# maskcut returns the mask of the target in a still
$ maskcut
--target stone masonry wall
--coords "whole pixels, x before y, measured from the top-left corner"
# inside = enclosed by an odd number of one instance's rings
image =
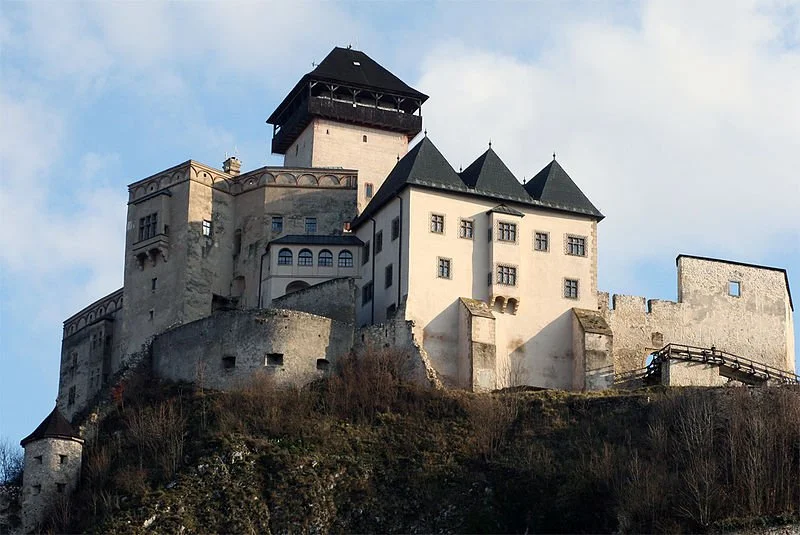
[[[44,438],[26,444],[25,449],[22,500],[24,534],[34,531],[50,508],[56,503],[59,498],[66,497],[74,491],[78,483],[81,467],[82,441],[53,438]]]
[[[320,376],[340,357],[349,353],[353,342],[353,326],[341,322],[307,313],[288,310],[269,309],[256,311],[233,311],[219,312],[210,317],[174,328],[155,337],[152,347],[153,369],[157,376],[171,380],[201,383],[207,388],[228,389],[240,386],[258,372],[270,374],[280,383],[302,383]]]
[[[291,293],[273,300],[271,305],[275,308],[300,311],[322,316],[346,323],[354,324],[356,310],[355,305],[356,285],[353,278],[340,278],[324,282],[296,292]]]

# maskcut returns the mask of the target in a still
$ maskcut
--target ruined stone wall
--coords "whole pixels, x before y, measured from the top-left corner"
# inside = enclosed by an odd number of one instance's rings
[[[152,346],[152,366],[157,376],[170,380],[200,383],[209,388],[228,389],[240,386],[258,372],[270,374],[280,383],[303,383],[319,376],[340,357],[349,353],[353,340],[353,326],[330,319],[302,312],[287,310],[268,309],[257,311],[233,311],[219,312],[210,317],[177,327],[155,337]]]
[[[44,438],[26,444],[24,457],[25,467],[23,475],[22,504],[23,513],[22,517],[24,534],[34,531],[48,511],[59,498],[66,497],[74,491],[79,479],[81,467],[82,441],[53,438]]]
[[[324,282],[273,300],[272,308],[301,311],[333,319],[345,323],[355,324],[355,307],[356,285],[353,278],[340,278]]]
[[[612,296],[612,308],[608,307],[609,295],[603,292],[599,293],[599,309],[612,329],[615,372],[619,374],[643,367],[649,354],[669,343],[685,344],[701,347],[711,347],[793,372],[794,347],[788,341],[792,325],[792,315],[784,271],[695,257],[679,257],[678,264],[679,286],[679,301],[647,300],[643,297],[618,295]],[[729,295],[728,284],[732,280],[740,283],[741,295],[737,297]]]

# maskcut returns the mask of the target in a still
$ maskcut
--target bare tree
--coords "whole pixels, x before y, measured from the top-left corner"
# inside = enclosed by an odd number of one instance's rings
[[[6,438],[0,439],[0,485],[21,485],[24,460],[23,452]]]

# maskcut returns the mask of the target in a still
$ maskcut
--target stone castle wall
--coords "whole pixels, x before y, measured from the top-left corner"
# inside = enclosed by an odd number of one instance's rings
[[[278,298],[272,301],[273,308],[299,311],[326,317],[345,323],[355,324],[355,310],[356,285],[353,278],[339,278],[330,280]]]
[[[321,376],[341,357],[348,354],[353,344],[353,326],[328,318],[291,310],[268,309],[255,311],[233,311],[219,312],[207,318],[176,327],[155,337],[152,346],[152,366],[156,375],[167,380],[194,382],[213,389],[230,389],[243,385],[255,374],[261,372],[273,376],[278,383],[302,383]]]

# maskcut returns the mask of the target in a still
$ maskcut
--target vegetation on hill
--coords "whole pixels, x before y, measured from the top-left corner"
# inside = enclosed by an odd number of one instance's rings
[[[304,388],[278,389],[266,374],[234,392],[212,392],[188,385],[160,383],[143,375],[131,378],[97,423],[97,437],[87,441],[82,479],[78,493],[55,509],[49,524],[53,531],[113,533],[484,532],[691,532],[732,528],[754,522],[789,521],[800,513],[800,390],[796,388],[659,389],[591,394],[520,391],[480,395],[420,388],[400,381],[398,356],[388,351],[360,361],[346,359],[335,373]]]

